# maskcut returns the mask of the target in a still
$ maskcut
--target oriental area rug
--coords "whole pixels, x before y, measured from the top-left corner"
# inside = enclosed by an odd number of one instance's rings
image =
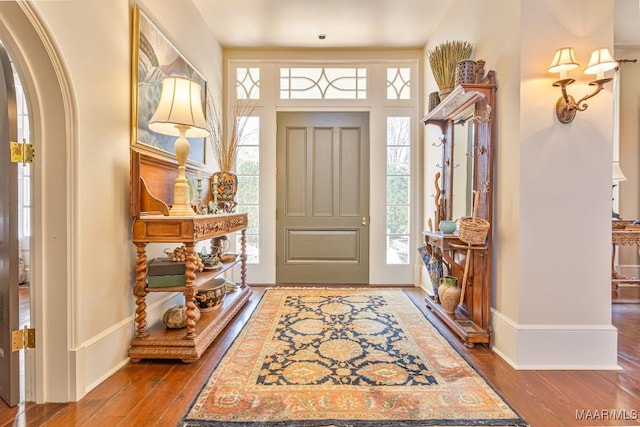
[[[306,426],[524,426],[528,425],[438,332],[402,290],[276,288],[267,290],[255,312],[212,374],[181,422],[181,426],[279,426],[283,427]]]

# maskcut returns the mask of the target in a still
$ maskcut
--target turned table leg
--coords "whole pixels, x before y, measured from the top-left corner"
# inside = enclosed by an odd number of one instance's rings
[[[137,304],[135,319],[136,326],[135,337],[140,338],[146,337],[150,334],[147,329],[146,314],[146,297],[147,293],[146,288],[147,266],[146,243],[136,243],[137,258],[136,261],[136,281],[133,292],[134,296],[136,296],[136,306]]]
[[[242,256],[241,263],[241,287],[245,288],[246,284],[247,259],[246,247],[247,245],[246,238],[246,229],[241,230],[241,258]]]
[[[186,281],[183,293],[185,298],[186,314],[186,326],[187,330],[185,338],[191,339],[196,336],[196,331],[195,308],[196,310],[195,300],[197,289],[194,282],[196,277],[195,271],[196,267],[196,260],[195,247],[194,243],[185,243],[187,250],[187,254],[185,266],[186,268]]]

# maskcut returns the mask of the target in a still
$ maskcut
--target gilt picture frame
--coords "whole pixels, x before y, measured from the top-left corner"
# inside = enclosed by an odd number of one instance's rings
[[[150,19],[139,6],[135,5],[133,9],[132,68],[132,126],[131,145],[136,148],[166,157],[170,157],[175,159],[174,148],[176,137],[158,133],[149,129],[148,122],[156,110],[159,101],[163,79],[170,76],[180,76],[188,78],[200,84],[203,109],[206,115],[207,99],[206,80],[189,62],[174,45]],[[188,162],[200,167],[205,164],[206,138],[193,138],[189,137],[190,147]]]

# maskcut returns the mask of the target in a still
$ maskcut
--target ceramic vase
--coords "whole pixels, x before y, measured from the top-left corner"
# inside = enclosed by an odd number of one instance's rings
[[[440,285],[438,289],[438,294],[443,310],[449,315],[453,316],[460,299],[461,291],[456,278],[451,276],[445,276],[439,280]]]
[[[235,211],[236,202],[235,200],[238,188],[238,180],[237,175],[231,172],[220,171],[213,174],[213,189],[214,195],[217,205],[219,211],[230,213]]]

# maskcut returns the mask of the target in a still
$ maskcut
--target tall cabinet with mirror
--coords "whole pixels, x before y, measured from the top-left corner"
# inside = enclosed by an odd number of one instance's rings
[[[444,274],[455,277],[464,292],[454,314],[447,314],[436,296],[428,296],[424,299],[428,307],[471,348],[476,344],[491,344],[490,310],[491,304],[491,262],[492,258],[491,237],[493,205],[493,167],[495,102],[496,86],[495,74],[492,70],[486,73],[480,67],[475,84],[460,84],[443,101],[424,116],[423,124],[436,126],[441,132],[442,159],[438,164],[438,172],[435,177],[436,193],[434,223],[435,230],[424,231],[427,250],[437,261],[443,264]],[[486,220],[490,226],[488,236],[483,244],[469,245],[460,239],[457,232],[448,235],[436,229],[440,220],[458,220],[463,217],[472,217],[475,211],[475,217]]]

